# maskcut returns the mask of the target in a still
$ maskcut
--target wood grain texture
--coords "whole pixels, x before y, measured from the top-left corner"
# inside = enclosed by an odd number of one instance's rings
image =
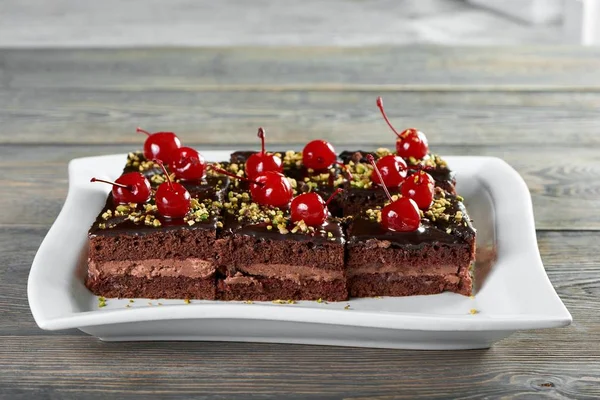
[[[462,351],[402,351],[266,344],[176,342],[172,343],[104,343],[74,331],[63,333],[43,332],[37,328],[28,310],[25,287],[28,270],[38,244],[46,232],[45,228],[5,228],[0,228],[0,253],[4,261],[0,266],[0,312],[3,316],[0,332],[0,398],[26,398],[37,394],[47,398],[101,398],[106,395],[134,399],[156,394],[171,398],[176,395],[204,398],[246,398],[250,396],[273,399],[289,394],[293,398],[375,398],[379,399],[523,396],[530,398],[541,396],[576,398],[592,398],[600,395],[600,348],[596,344],[600,339],[600,321],[596,317],[600,286],[600,257],[593,247],[600,238],[600,232],[539,232],[538,237],[542,258],[552,282],[574,317],[574,324],[567,328],[516,333],[488,350]]]
[[[375,104],[379,92],[329,92],[307,91],[277,92],[252,91],[232,92],[210,91],[164,91],[144,90],[132,92],[116,90],[76,89],[12,89],[0,91],[0,143],[59,143],[86,144],[127,143],[133,145],[140,143],[141,137],[134,132],[137,125],[153,131],[166,130],[177,132],[187,143],[207,145],[214,144],[256,144],[256,130],[258,126],[267,127],[270,145],[289,143],[302,144],[316,138],[327,139],[340,146],[344,143],[361,143],[391,146],[394,142],[394,135],[385,124]],[[417,127],[426,133],[433,146],[464,144],[487,145],[517,143],[530,146],[538,143],[543,136],[544,143],[563,144],[575,142],[600,145],[600,136],[596,133],[600,122],[600,93],[554,92],[528,93],[490,93],[391,92],[382,94],[391,119],[398,128]]]
[[[324,48],[269,48],[106,50],[0,50],[0,165],[4,173],[0,179],[0,389],[0,399],[59,398],[201,398],[225,399],[248,398],[380,399],[421,398],[600,398],[600,321],[596,316],[600,301],[600,259],[596,244],[600,238],[600,159],[598,155],[600,116],[600,49],[561,48],[380,48],[354,49]],[[382,92],[391,117],[398,126],[418,126],[428,134],[433,151],[446,155],[489,155],[503,158],[523,176],[532,194],[541,255],[552,283],[575,319],[569,328],[521,332],[484,351],[438,352],[397,351],[260,344],[180,343],[102,343],[77,331],[44,332],[35,325],[26,302],[26,282],[33,255],[63,204],[67,187],[67,161],[76,157],[127,152],[139,147],[143,138],[132,133],[135,126],[176,130],[185,142],[200,148],[257,148],[256,127],[266,125],[270,149],[299,148],[306,141],[317,137],[331,140],[338,148],[389,146],[395,142],[374,107],[374,98]]]
[[[351,90],[355,85],[420,85],[431,87],[449,85],[453,87],[460,85],[463,89],[480,85],[511,86],[569,87],[583,90],[600,87],[600,48],[554,47],[439,47],[435,46],[391,47],[382,46],[358,48],[326,47],[252,47],[181,49],[63,50],[55,49],[33,50],[0,49],[0,70],[3,77],[0,87],[17,89],[30,88],[81,89],[135,91],[158,90],[194,90],[217,87],[221,90],[266,87],[282,90],[289,86],[304,89],[316,86]]]
[[[530,146],[504,145],[472,146],[468,145],[446,146],[436,146],[432,144],[433,150],[445,155],[473,155],[494,156],[502,158],[514,167],[524,178],[532,195],[537,229],[550,229],[579,230],[600,229],[600,214],[594,212],[600,205],[600,183],[596,177],[600,175],[600,159],[594,147],[573,146],[570,151],[578,157],[564,158],[564,147],[538,145],[533,152]],[[62,208],[67,192],[67,164],[72,158],[97,155],[123,153],[141,148],[137,145],[49,146],[8,145],[0,147],[0,167],[6,172],[0,179],[0,185],[8,189],[0,199],[0,209],[10,210],[10,213],[0,213],[0,225],[50,226]],[[279,145],[272,145],[270,149],[277,150],[290,149]],[[337,148],[357,149],[361,146],[357,144]],[[199,150],[214,148],[206,145]],[[248,148],[257,147],[238,146]]]

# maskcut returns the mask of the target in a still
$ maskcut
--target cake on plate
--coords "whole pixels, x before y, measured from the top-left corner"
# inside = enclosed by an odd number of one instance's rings
[[[414,128],[397,133],[383,112],[382,101],[377,100],[386,121],[397,135],[396,152],[385,149],[335,151],[331,144],[323,140],[313,140],[301,151],[270,153],[265,150],[265,131],[258,129],[263,148],[259,151],[237,151],[221,162],[207,163],[197,150],[182,145],[178,137],[170,132],[147,133],[143,151],[129,153],[121,176],[114,182],[92,178],[113,185],[105,206],[90,229],[87,286],[94,294],[106,297],[130,298],[134,297],[256,301],[293,300],[344,301],[351,297],[426,295],[448,291],[470,296],[473,287],[471,266],[474,260],[476,233],[462,199],[456,192],[456,178],[442,158],[430,152],[425,135]]]

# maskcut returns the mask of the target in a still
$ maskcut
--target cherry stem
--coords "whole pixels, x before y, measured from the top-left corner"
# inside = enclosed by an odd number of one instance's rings
[[[139,127],[137,127],[136,132],[139,133],[144,133],[148,135],[149,136],[153,135],[149,132]]]
[[[382,114],[384,119],[393,132],[399,137],[401,137],[401,136],[395,129],[389,120],[384,110],[383,105],[383,101],[381,97],[378,97],[376,102],[377,106],[380,110]]]
[[[349,181],[351,181],[353,178],[353,176],[351,172],[349,171],[348,166],[347,166],[341,162],[336,162],[336,163],[347,175]]]
[[[118,183],[100,179],[94,177],[90,179],[90,182],[100,182],[105,183],[122,188],[129,190],[131,192],[133,191],[133,187],[129,185],[126,185]]]
[[[374,158],[371,154],[368,154],[367,157],[368,160],[373,167],[378,176],[386,195],[390,201],[390,202],[394,202],[385,184],[382,176],[379,170],[376,165]]]
[[[162,161],[157,159],[154,159],[153,162],[158,164],[161,168],[166,176],[166,178],[171,189],[173,189],[172,181],[168,172]]]
[[[264,183],[253,180],[250,179],[245,177],[239,176],[220,168],[213,165],[214,164],[209,164],[208,167],[212,169],[214,171],[233,178],[240,180],[246,181],[257,185],[261,187],[265,185]]]
[[[263,127],[259,127],[257,136],[261,139],[261,155],[264,155],[265,153],[265,131]]]
[[[325,207],[327,207],[334,197],[340,193],[343,192],[343,189],[339,188],[337,188],[334,192],[328,199],[325,203]]]

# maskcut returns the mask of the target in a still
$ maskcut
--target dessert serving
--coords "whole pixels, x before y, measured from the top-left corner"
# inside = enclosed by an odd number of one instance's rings
[[[352,297],[398,296],[434,294],[449,291],[470,296],[472,289],[471,267],[475,252],[475,232],[461,198],[456,192],[454,176],[442,158],[430,153],[425,135],[414,128],[398,133],[386,117],[380,97],[377,102],[386,122],[397,136],[396,151],[377,149],[366,151],[345,150],[338,154],[330,143],[322,140],[310,141],[301,152],[270,153],[265,150],[265,130],[260,128],[258,134],[262,144],[261,151],[238,151],[222,162],[207,163],[196,149],[183,146],[175,134],[168,132],[149,133],[138,128],[146,137],[143,152],[130,153],[121,176],[113,182],[90,177],[92,181],[113,185],[106,204],[89,231],[89,253],[86,285],[96,296],[130,298],[134,297],[256,301],[293,300],[342,301]]]

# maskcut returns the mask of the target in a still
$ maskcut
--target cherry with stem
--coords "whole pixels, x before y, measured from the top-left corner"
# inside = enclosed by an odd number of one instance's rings
[[[250,183],[250,193],[254,202],[262,205],[276,207],[286,207],[292,199],[293,194],[293,190],[291,185],[287,178],[281,173],[274,171],[266,171],[254,179],[251,179],[239,176],[211,165],[211,168],[215,171],[239,180],[245,181]]]
[[[404,158],[408,158],[412,157],[416,159],[422,159],[427,155],[429,150],[426,136],[422,132],[412,128],[407,129],[400,133],[394,128],[386,114],[383,105],[383,101],[381,97],[378,97],[376,103],[385,121],[392,131],[396,134],[398,138],[396,142],[396,150],[398,155]]]
[[[259,127],[257,135],[261,141],[261,152],[252,154],[247,160],[245,164],[245,173],[247,177],[251,179],[255,178],[264,172],[270,171],[281,172],[283,171],[282,160],[275,155],[266,153],[265,146],[265,128]]]
[[[384,228],[391,231],[402,232],[409,232],[416,231],[420,225],[420,214],[419,209],[415,201],[407,197],[401,197],[395,201],[392,198],[386,186],[382,185],[386,195],[390,202],[381,209],[381,223]],[[367,158],[373,167],[375,172],[379,175],[380,179],[383,183],[383,179],[376,164],[373,156],[369,154]]]
[[[142,174],[138,172],[132,172],[121,175],[115,182],[95,178],[91,178],[90,182],[100,182],[112,185],[112,191],[113,201],[118,204],[135,203],[143,203],[147,202],[151,195],[151,186],[147,178]]]
[[[190,194],[184,186],[176,182],[172,181],[169,174],[161,160],[155,159],[154,162],[158,164],[165,174],[167,181],[161,184],[156,190],[155,197],[156,205],[159,213],[165,217],[170,218],[183,218],[189,211],[191,203],[191,198]]]
[[[177,150],[181,147],[181,143],[178,137],[172,132],[161,132],[151,133],[139,127],[138,127],[135,132],[142,133],[147,135],[144,145],[144,155],[147,160],[151,160],[158,159],[168,164],[174,161],[178,157]]]
[[[290,213],[291,221],[294,222],[304,221],[305,224],[309,226],[321,226],[325,221],[328,215],[327,207],[333,199],[336,196],[344,190],[338,187],[326,201],[318,194],[314,192],[304,193],[297,196],[293,199],[290,205]]]

